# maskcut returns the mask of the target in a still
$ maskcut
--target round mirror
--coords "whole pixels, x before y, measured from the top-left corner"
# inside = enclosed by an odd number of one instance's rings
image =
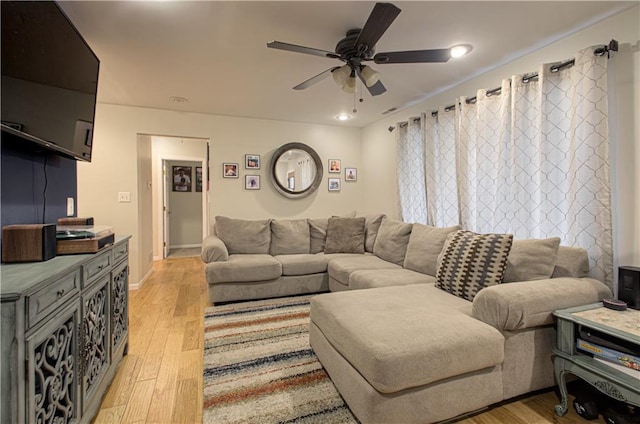
[[[319,156],[312,148],[302,143],[289,143],[282,146],[274,152],[270,164],[270,175],[272,183],[278,192],[289,198],[300,198],[305,197],[313,193],[321,183],[323,175],[323,167]]]

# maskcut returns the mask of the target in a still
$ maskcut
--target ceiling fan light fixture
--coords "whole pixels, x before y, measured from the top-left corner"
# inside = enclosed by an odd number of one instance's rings
[[[349,77],[345,83],[342,87],[342,90],[347,93],[351,94],[355,92],[356,82],[356,81],[355,77]]]
[[[464,44],[466,45],[458,45],[451,48],[450,51],[451,58],[458,58],[463,56],[467,54],[472,50],[472,45],[468,45]]]
[[[367,87],[371,87],[377,83],[380,79],[380,75],[379,73],[368,66],[363,66],[361,72],[361,74]]]
[[[345,65],[332,72],[332,76],[337,85],[341,87],[345,85],[346,84],[351,72],[349,65]]]

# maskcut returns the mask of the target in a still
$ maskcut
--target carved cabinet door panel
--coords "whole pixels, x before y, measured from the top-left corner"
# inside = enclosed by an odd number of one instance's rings
[[[81,385],[83,397],[83,409],[86,410],[90,404],[90,400],[108,370],[111,361],[109,337],[110,331],[110,292],[109,288],[110,276],[106,275],[84,292],[82,296],[82,339],[80,343],[80,358],[79,367],[81,371]]]
[[[111,334],[112,351],[113,355],[128,338],[128,264],[126,261],[115,267],[111,274],[111,328]]]
[[[29,332],[26,339],[27,375],[27,393],[26,412],[29,423],[57,424],[78,422],[80,415],[80,397],[78,359],[78,342],[80,322],[79,297],[75,297],[48,319],[44,319],[42,325]]]

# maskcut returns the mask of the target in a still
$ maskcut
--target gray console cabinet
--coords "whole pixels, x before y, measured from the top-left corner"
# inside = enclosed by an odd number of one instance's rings
[[[89,423],[98,411],[103,396],[127,350],[128,340],[128,236],[119,236],[112,245],[95,254],[59,256],[46,262],[21,264],[4,264],[0,265],[1,319],[1,387],[0,422],[8,423]]]

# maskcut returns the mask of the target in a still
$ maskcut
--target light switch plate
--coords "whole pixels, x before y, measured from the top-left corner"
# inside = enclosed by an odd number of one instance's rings
[[[75,211],[74,198],[72,197],[68,197],[67,200],[67,216],[70,217],[74,216]]]
[[[131,201],[130,196],[130,192],[119,192],[118,195],[118,202],[123,203],[128,203]]]

